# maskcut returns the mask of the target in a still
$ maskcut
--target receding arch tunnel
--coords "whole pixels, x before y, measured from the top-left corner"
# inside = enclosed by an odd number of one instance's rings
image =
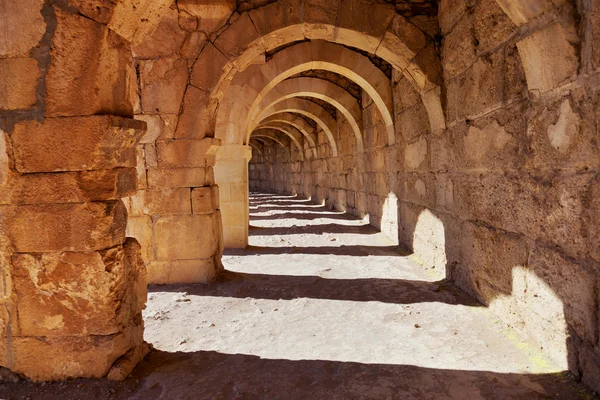
[[[96,378],[124,379],[141,362],[130,397],[365,398],[581,398],[587,389],[600,390],[599,205],[600,2],[565,0],[406,0],[175,0],[2,0],[0,22],[0,365],[33,381]],[[90,381],[65,385],[67,390],[21,381],[0,384],[0,397],[49,395],[85,398]]]

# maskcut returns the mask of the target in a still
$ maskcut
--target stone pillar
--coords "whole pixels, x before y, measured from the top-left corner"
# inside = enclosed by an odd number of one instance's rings
[[[143,324],[141,312],[146,300],[146,274],[138,242],[125,236],[127,215],[121,198],[136,191],[135,145],[145,129],[145,122],[112,116],[85,116],[80,117],[46,118],[44,122],[24,121],[16,124],[10,136],[5,135],[5,152],[10,164],[4,172],[0,213],[2,283],[0,364],[33,380],[56,380],[77,377],[124,377],[145,354],[147,347],[143,341]]]
[[[142,310],[146,300],[146,273],[137,240],[126,237],[127,213],[121,198],[137,191],[136,145],[146,129],[146,123],[130,119],[137,94],[131,84],[136,76],[129,43],[119,34],[106,26],[114,12],[95,2],[49,2],[41,0],[6,0],[0,25],[0,138],[0,365],[37,381],[82,377],[119,379],[126,377],[148,349],[143,340]]]
[[[215,181],[219,188],[220,206],[222,217],[224,248],[245,248],[248,244],[249,209],[248,163],[252,155],[251,146],[227,145],[221,147],[217,152],[215,168]]]
[[[214,152],[220,147],[217,138],[203,138],[196,140],[158,140],[155,146],[146,144],[138,156],[138,170],[147,184],[125,201],[129,214],[128,234],[139,240],[143,248],[143,258],[147,265],[149,282],[158,284],[171,283],[206,283],[214,280],[222,267],[221,262],[222,247],[221,234],[221,220],[218,202],[218,188],[214,183],[213,168],[215,161]]]

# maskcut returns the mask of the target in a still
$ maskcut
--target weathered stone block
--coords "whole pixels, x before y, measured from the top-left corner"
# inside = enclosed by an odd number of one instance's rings
[[[12,275],[17,296],[17,307],[20,336],[66,336],[111,335],[121,331],[132,321],[126,320],[132,313],[124,304],[121,308],[121,302],[126,295],[125,290],[129,288],[128,276],[131,265],[126,262],[123,247],[119,247],[100,252],[75,252],[32,254],[15,254],[12,259],[13,263]],[[132,314],[138,313],[137,304],[132,304],[135,308]]]
[[[209,258],[205,259],[183,260],[175,260],[171,263],[168,281],[169,284],[186,283],[208,283],[213,281],[216,276],[216,270],[213,258]]]
[[[214,138],[205,138],[197,140],[174,140],[166,142],[161,141],[157,143],[158,165],[167,168],[194,167],[204,167],[214,164],[215,153],[219,146],[221,141]]]
[[[481,0],[474,9],[474,26],[475,36],[477,40],[477,52],[481,54],[493,49],[507,40],[516,28],[516,26],[499,6],[497,0]]]
[[[537,245],[533,250],[530,259],[530,269],[538,279],[529,279],[527,283],[527,291],[525,300],[531,310],[548,321],[565,321],[578,335],[589,343],[598,343],[598,328],[596,316],[597,299],[595,276],[583,266],[576,263],[554,250]],[[563,307],[557,310],[546,305],[555,302],[556,298]],[[565,326],[557,326],[558,329],[565,329]]]
[[[175,169],[153,168],[148,170],[148,181],[150,187],[165,188],[188,187],[203,187],[207,182],[207,168],[179,168]]]
[[[190,197],[190,188],[186,187],[181,188],[152,188],[145,190],[141,190],[127,200],[129,214],[133,216],[152,215],[157,215],[162,216],[167,215],[192,214],[192,201]]]
[[[23,173],[38,172],[75,171],[107,169],[119,167],[135,167],[136,155],[135,144],[144,131],[146,124],[143,122],[111,116],[89,116],[87,117],[57,118],[46,118],[42,124],[35,121],[24,121],[17,124],[11,136],[14,148],[16,170]]]
[[[169,8],[160,20],[157,27],[151,35],[146,36],[144,40],[138,45],[132,48],[133,57],[140,59],[152,59],[166,57],[177,53],[188,35],[186,31],[180,28],[179,23],[179,14],[178,10]]]
[[[200,0],[180,0],[178,3],[178,8],[200,19],[199,24],[199,29],[206,33],[211,33],[216,31],[225,24],[236,7],[236,2],[233,0],[221,0],[216,3],[214,1]]]
[[[37,95],[36,91],[40,72],[36,60],[29,58],[16,58],[14,59],[0,59],[0,69],[3,73],[0,77],[0,110],[7,110],[26,109],[35,105],[37,101]]]
[[[171,0],[123,0],[116,3],[111,19],[108,23],[109,28],[132,43],[136,44],[139,43],[155,29],[163,16],[168,13]]]
[[[573,45],[569,42],[567,33],[560,23],[556,23],[534,33],[520,41],[517,44],[527,78],[528,89],[542,92],[550,90],[567,81],[575,76],[579,65],[576,51]]]
[[[104,202],[77,204],[51,204],[18,206],[15,211],[15,217],[9,222],[8,231],[17,252],[49,252],[72,251],[89,251],[109,248],[123,243],[125,238],[126,216],[126,209],[121,201]]]
[[[462,16],[457,25],[444,38],[442,50],[442,63],[446,79],[456,75],[463,71],[475,61],[476,57],[476,52],[475,39],[473,29],[473,18],[472,14],[467,14]]]
[[[30,50],[38,44],[46,30],[46,25],[41,11],[44,1],[42,0],[8,0],[3,3],[3,15],[0,21],[0,56],[16,57],[21,56],[28,55]]]
[[[154,260],[154,252],[155,248],[152,217],[148,216],[128,216],[126,231],[127,237],[132,237],[137,240],[141,247],[141,255],[145,263],[148,263]]]
[[[225,70],[229,61],[227,57],[222,53],[211,43],[207,43],[200,54],[194,65],[190,81],[195,87],[208,92],[213,90],[221,75]]]
[[[14,337],[12,343],[12,351],[14,363],[8,366],[12,371],[22,374],[33,381],[44,381],[61,380],[78,377],[101,378],[106,375],[115,361],[130,350],[143,345],[143,325],[132,325],[127,331],[108,336],[58,337]]]
[[[208,187],[196,188],[192,189],[191,197],[192,199],[192,208],[194,214],[205,214],[214,213],[218,209],[219,195],[218,186]]]
[[[136,171],[132,168],[118,168],[110,170],[88,171],[69,173],[56,173],[24,174],[18,178],[14,192],[14,201],[18,204],[78,203],[90,201],[116,200],[136,192]]]
[[[214,130],[212,124],[214,120],[214,112],[215,108],[209,97],[209,92],[202,90],[190,85],[187,89],[184,97],[181,115],[176,126],[176,130],[175,134],[170,136],[164,135],[162,138],[166,139],[174,137],[179,138],[194,138],[201,139]]]
[[[130,93],[130,80],[135,78],[129,43],[111,31],[106,26],[81,16],[56,10],[57,26],[51,47],[51,61],[46,77],[46,117],[100,114],[113,114],[125,116],[131,116],[133,112]]]
[[[188,69],[186,60],[178,58],[159,58],[161,59],[142,61],[140,64],[140,73],[142,100],[142,109],[144,113],[149,114],[165,113],[178,114],[182,103],[183,97],[188,81]]]
[[[204,215],[184,215],[163,217],[158,220],[155,225],[155,234],[157,246],[157,255],[159,260],[198,259],[210,258],[216,253],[218,246],[219,233],[214,231],[213,218],[215,218],[215,214],[208,214]]]

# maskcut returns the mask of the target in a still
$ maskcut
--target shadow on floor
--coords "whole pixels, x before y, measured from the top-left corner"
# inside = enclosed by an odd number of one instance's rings
[[[250,212],[250,220],[253,221],[265,220],[288,219],[304,220],[325,219],[352,220],[356,220],[356,218],[345,214],[333,212],[325,212],[321,213],[311,212],[302,213],[294,212],[287,212],[279,213],[271,215],[256,215],[256,212]],[[265,212],[270,210],[262,210],[259,212]]]
[[[368,400],[400,399],[405,400],[419,399],[438,400],[444,399],[477,400],[522,400],[553,399],[570,400],[585,399],[585,394],[567,373],[532,375],[422,368],[417,366],[401,365],[366,364],[336,361],[264,359],[256,356],[236,354],[231,355],[210,351],[203,351],[191,353],[171,353],[154,351],[137,369],[134,375],[141,382],[131,400],[177,399],[281,399],[346,400],[355,399]]]
[[[349,246],[344,245],[342,246],[324,246],[320,247],[312,246],[308,247],[286,246],[271,247],[249,246],[244,249],[225,249],[224,255],[238,256],[251,255],[267,255],[290,254],[334,255],[363,257],[370,256],[407,256],[411,253],[398,246],[361,246],[363,245]]]
[[[305,298],[362,302],[375,301],[396,304],[406,304],[430,302],[436,302],[454,305],[464,305],[474,307],[482,306],[469,296],[463,293],[452,284],[444,281],[434,282],[404,280],[400,279],[330,279],[314,276],[271,275],[242,273],[225,271],[216,283],[210,285],[198,284],[172,285],[150,285],[149,292],[186,292],[191,295],[280,300],[288,300]]]
[[[378,234],[380,231],[369,225],[345,225],[333,223],[328,224],[314,225],[303,225],[305,226],[292,225],[288,227],[262,227],[250,225],[249,236],[259,236],[274,235],[283,236],[293,234],[319,234],[330,233],[353,234],[367,235]]]
[[[525,374],[426,368],[408,365],[363,364],[354,362],[311,360],[264,359],[256,356],[239,354],[225,354],[213,351],[202,351],[187,353],[172,353],[154,350],[137,367],[132,376],[123,382],[100,380],[78,379],[63,382],[41,383],[26,382],[0,384],[0,398],[10,400],[24,399],[41,400],[103,400],[232,400],[236,399],[263,400],[471,400],[598,400],[566,373],[546,374]]]

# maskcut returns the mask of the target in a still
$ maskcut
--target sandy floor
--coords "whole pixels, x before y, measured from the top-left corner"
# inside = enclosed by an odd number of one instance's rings
[[[253,195],[251,203],[251,245],[247,250],[228,251],[223,261],[228,272],[214,285],[151,286],[148,307],[145,312],[146,338],[156,349],[136,370],[133,377],[122,384],[80,380],[43,386],[30,384],[0,385],[0,398],[12,387],[14,398],[57,398],[202,399],[553,399],[588,399],[593,398],[566,373],[562,373],[548,360],[525,343],[521,343],[484,308],[439,277],[414,262],[384,236],[363,222],[295,197],[274,195]]]

